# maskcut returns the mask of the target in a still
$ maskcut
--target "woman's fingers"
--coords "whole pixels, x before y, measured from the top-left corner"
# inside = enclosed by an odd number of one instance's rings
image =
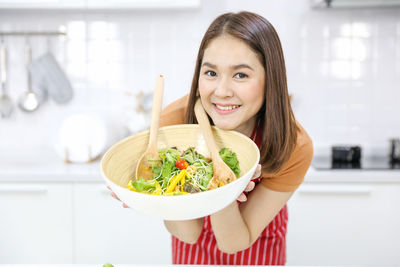
[[[247,198],[245,194],[243,193],[241,193],[237,199],[237,201],[242,202],[248,201],[247,200]]]
[[[120,200],[117,195],[113,192],[111,192],[111,196],[116,199],[120,201]]]
[[[246,187],[244,191],[249,192],[253,190],[255,186],[255,183],[252,181],[250,181]]]
[[[254,181],[250,181],[247,185],[245,189],[244,190],[245,192],[249,192],[253,190],[255,186],[255,182]],[[255,173],[253,175],[252,179],[258,178],[261,174],[261,166],[262,165],[258,164]],[[247,201],[247,197],[246,196],[244,193],[241,193],[237,199],[239,202],[243,202]]]
[[[116,199],[120,201],[121,201],[118,197],[112,190],[109,185],[108,187],[107,185],[107,187],[111,192],[111,196]],[[125,208],[129,208],[129,206],[124,203],[122,203],[122,207]]]

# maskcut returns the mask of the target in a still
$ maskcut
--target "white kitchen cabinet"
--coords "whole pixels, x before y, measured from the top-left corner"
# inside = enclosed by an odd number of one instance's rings
[[[15,264],[31,264],[35,263],[40,264],[69,263],[73,263],[72,212],[72,185],[68,183],[24,183],[0,183],[0,260],[2,264],[10,263]]]
[[[288,203],[289,213],[289,220],[287,242],[288,265],[357,265],[394,266],[400,264],[400,214],[399,210],[400,196],[400,183],[306,183],[301,186]]]
[[[165,228],[161,220],[142,215],[131,209],[126,209],[122,208],[122,203],[112,198],[104,183],[97,182],[91,183],[74,183],[74,200],[73,204],[75,212],[74,223],[76,259],[76,263],[103,263],[107,262],[129,264],[169,264],[172,262],[171,251],[171,242],[170,235]]]

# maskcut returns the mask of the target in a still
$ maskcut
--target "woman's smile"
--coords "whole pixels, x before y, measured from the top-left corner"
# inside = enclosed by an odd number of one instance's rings
[[[231,114],[238,110],[241,106],[242,105],[226,104],[220,104],[214,103],[213,105],[215,110],[220,114],[223,115],[227,114]]]

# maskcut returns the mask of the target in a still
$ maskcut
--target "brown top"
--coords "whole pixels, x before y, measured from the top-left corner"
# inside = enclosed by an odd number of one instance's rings
[[[313,156],[313,148],[312,141],[302,126],[296,121],[299,130],[297,133],[297,144],[289,159],[282,167],[280,171],[272,174],[263,172],[261,184],[274,191],[289,192],[296,190],[298,186],[300,186],[311,163]],[[160,120],[160,127],[169,125],[184,124],[185,122],[185,115],[188,103],[188,94],[167,106],[162,112]]]

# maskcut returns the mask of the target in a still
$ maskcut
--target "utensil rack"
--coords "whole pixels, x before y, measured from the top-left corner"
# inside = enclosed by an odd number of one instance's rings
[[[24,37],[29,36],[65,36],[67,35],[66,31],[60,30],[62,31],[47,31],[39,32],[28,31],[20,32],[14,31],[4,32],[0,32],[0,37],[7,36],[20,36]]]

